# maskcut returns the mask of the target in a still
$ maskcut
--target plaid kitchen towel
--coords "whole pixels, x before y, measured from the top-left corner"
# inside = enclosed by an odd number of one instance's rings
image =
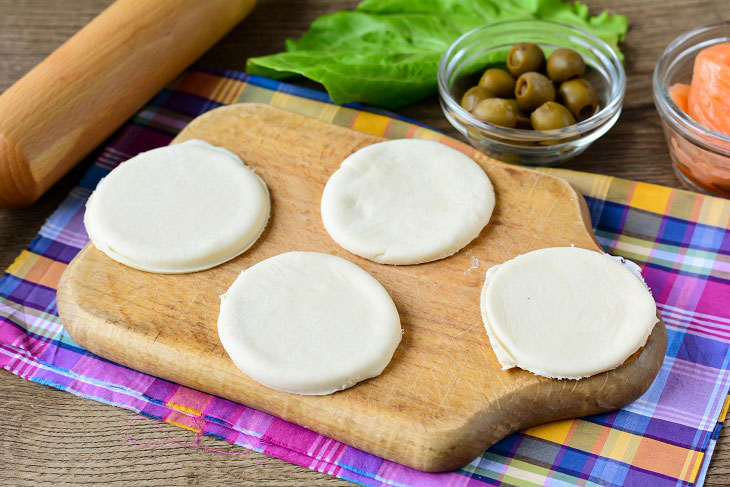
[[[78,347],[65,331],[56,310],[56,286],[65,267],[88,240],[82,223],[85,201],[101,177],[118,164],[142,151],[165,145],[193,118],[220,105],[241,101],[266,103],[342,126],[390,138],[415,137],[443,140],[444,136],[426,128],[367,109],[332,105],[323,93],[230,71],[192,70],[163,91],[114,135],[80,182],[0,280],[0,366],[24,378],[102,402],[137,411],[143,415],[206,434],[367,486],[597,485],[680,486],[701,484],[727,408],[730,370],[730,201],[648,184],[562,170],[548,170],[568,180],[586,196],[597,237],[607,252],[628,257],[642,266],[644,278],[652,290],[669,332],[667,356],[654,384],[640,399],[623,409],[608,414],[557,422],[529,429],[502,440],[461,470],[438,474],[423,473],[374,456],[259,411],[110,363]]]

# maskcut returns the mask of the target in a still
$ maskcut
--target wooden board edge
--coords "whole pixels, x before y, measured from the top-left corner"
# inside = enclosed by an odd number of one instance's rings
[[[618,368],[576,381],[572,380],[544,379],[556,385],[549,393],[539,382],[498,401],[495,408],[480,412],[469,419],[462,428],[441,433],[438,450],[429,448],[434,454],[420,462],[408,464],[416,469],[431,472],[443,472],[461,468],[471,462],[489,448],[507,436],[529,428],[561,420],[574,419],[613,411],[626,406],[640,397],[647,391],[660,371],[666,351],[668,339],[665,325],[661,317],[649,337],[645,346]],[[599,390],[603,391],[609,383],[609,377],[618,375],[620,379],[610,387],[615,390],[621,387],[621,393],[608,391],[600,396],[591,395],[592,385],[602,383]],[[521,407],[534,413],[516,421],[509,421],[509,409]],[[570,390],[570,401],[581,405],[565,408],[561,391]],[[621,397],[619,401],[605,401],[606,397]],[[546,413],[545,404],[557,405]],[[480,447],[464,448],[468,444],[480,444]],[[495,419],[495,415],[505,417]],[[501,428],[493,428],[498,423]],[[471,437],[471,441],[464,440]]]
[[[498,401],[494,407],[479,411],[456,429],[440,431],[430,429],[422,433],[414,432],[419,448],[406,448],[397,453],[382,451],[375,443],[349,441],[336,431],[318,429],[319,433],[380,456],[387,455],[389,460],[428,472],[443,472],[463,467],[491,446],[510,434],[534,426],[558,420],[602,413],[621,408],[638,398],[647,390],[660,370],[667,344],[666,327],[660,319],[643,348],[618,368],[579,381],[546,379]],[[69,282],[73,279],[74,265],[73,260],[62,276],[59,286],[59,314],[64,316],[64,325],[67,331],[78,344],[91,352],[128,367],[189,387],[203,390],[202,384],[185,384],[183,370],[166,370],[152,358],[141,364],[127,363],[119,347],[135,347],[135,340],[129,341],[128,335],[123,344],[117,323],[106,321],[102,338],[89,341],[85,324],[94,319],[80,307],[74,305],[76,300]],[[609,383],[608,377],[618,375],[629,380],[621,380],[622,393],[608,391],[598,397],[584,393],[595,390],[590,383]],[[514,421],[508,413],[514,408],[527,410],[534,413]],[[571,390],[569,405],[554,399],[568,386]],[[205,391],[239,403],[241,398],[227,396],[224,391]],[[556,406],[546,413],[544,406],[552,401]],[[543,386],[546,381],[556,386],[548,392]],[[285,413],[278,416],[287,421],[296,420]],[[96,349],[92,344],[106,343],[105,347]],[[256,408],[270,414],[276,414],[263,408]],[[87,252],[91,243],[81,251]],[[614,399],[606,403],[607,396]]]
[[[76,255],[66,267],[61,275],[57,289],[57,294],[56,299],[59,318],[64,329],[78,345],[87,350],[91,351],[85,345],[87,336],[83,331],[83,327],[77,327],[79,315],[87,314],[80,307],[76,306],[77,300],[73,288],[70,284],[76,263],[83,255],[86,250],[92,243],[89,241]]]

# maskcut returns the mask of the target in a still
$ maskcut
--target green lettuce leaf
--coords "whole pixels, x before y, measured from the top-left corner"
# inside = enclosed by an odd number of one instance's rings
[[[279,79],[300,75],[321,83],[335,103],[361,102],[393,109],[412,103],[437,91],[436,73],[441,56],[452,42],[465,32],[488,23],[510,19],[544,19],[574,25],[603,39],[620,54],[618,43],[622,41],[628,28],[628,23],[625,17],[604,12],[597,16],[589,16],[587,7],[579,2],[569,3],[559,0],[365,0],[353,11],[345,11],[319,17],[299,40],[286,40],[286,52],[247,60],[247,71],[251,74]]]

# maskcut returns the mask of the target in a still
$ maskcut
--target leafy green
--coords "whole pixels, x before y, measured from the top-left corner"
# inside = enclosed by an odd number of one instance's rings
[[[591,17],[586,6],[580,3],[568,3],[561,0],[365,0],[353,11],[344,11],[320,17],[298,41],[286,40],[286,52],[247,60],[248,73],[279,79],[301,75],[323,84],[336,104],[358,101],[393,109],[403,106],[435,93],[437,89],[436,73],[441,56],[452,42],[463,33],[487,23],[510,19],[545,19],[575,25],[605,40],[620,54],[618,43],[622,41],[628,27],[626,17],[605,13]]]

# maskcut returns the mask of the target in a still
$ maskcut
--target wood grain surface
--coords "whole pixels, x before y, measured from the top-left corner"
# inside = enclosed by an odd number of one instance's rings
[[[264,105],[249,103],[218,108],[193,119],[172,143],[198,138],[234,152],[265,181],[272,196],[272,214],[265,232],[245,254],[214,268],[192,274],[166,275],[142,272],[117,263],[89,243],[66,269],[59,285],[57,303],[62,322],[79,345],[103,357],[159,377],[254,407],[384,458],[425,471],[447,471],[464,466],[490,446],[514,431],[552,420],[599,413],[625,406],[647,390],[664,360],[666,329],[659,322],[643,350],[617,369],[575,382],[542,378],[520,369],[502,371],[484,332],[478,303],[484,274],[487,268],[539,248],[573,245],[599,251],[582,197],[561,178],[491,160],[464,143],[449,142],[475,159],[489,175],[496,192],[496,205],[488,226],[472,242],[451,257],[415,266],[380,265],[345,251],[332,240],[318,220],[321,195],[328,178],[352,152],[383,139]],[[219,298],[243,270],[274,255],[296,250],[315,251],[340,256],[362,267],[385,287],[399,311],[404,338],[382,375],[330,396],[305,396],[274,391],[241,374],[221,346],[216,328]]]
[[[0,485],[69,485],[87,483],[110,485],[217,485],[231,483],[239,485],[353,485],[344,481],[254,453],[238,456],[230,456],[173,446],[134,446],[127,441],[123,428],[135,414],[22,380],[4,371],[0,371],[0,395],[3,408],[0,425],[3,438],[0,444]],[[607,7],[629,16],[631,26],[625,46],[628,84],[624,113],[615,127],[580,157],[564,167],[678,187],[679,183],[671,169],[666,147],[651,96],[651,73],[657,56],[676,35],[695,26],[716,22],[727,17],[726,0],[586,0],[594,14]],[[112,0],[0,0],[0,91],[7,88],[108,5]],[[358,0],[261,0],[252,14],[200,60],[204,65],[243,69],[246,57],[281,51],[284,39],[302,34],[314,18],[322,14],[353,7]],[[0,211],[0,267],[7,267],[78,180],[83,170],[82,166],[65,177],[29,209]],[[705,485],[727,485],[730,472],[730,434],[726,428],[722,433],[711,463]],[[435,98],[401,109],[401,113],[456,136],[442,115]],[[135,421],[131,426],[135,439],[143,442],[166,441],[157,424]],[[165,424],[160,427],[184,442],[192,440],[192,435]],[[207,437],[200,443],[222,450],[240,450]]]

